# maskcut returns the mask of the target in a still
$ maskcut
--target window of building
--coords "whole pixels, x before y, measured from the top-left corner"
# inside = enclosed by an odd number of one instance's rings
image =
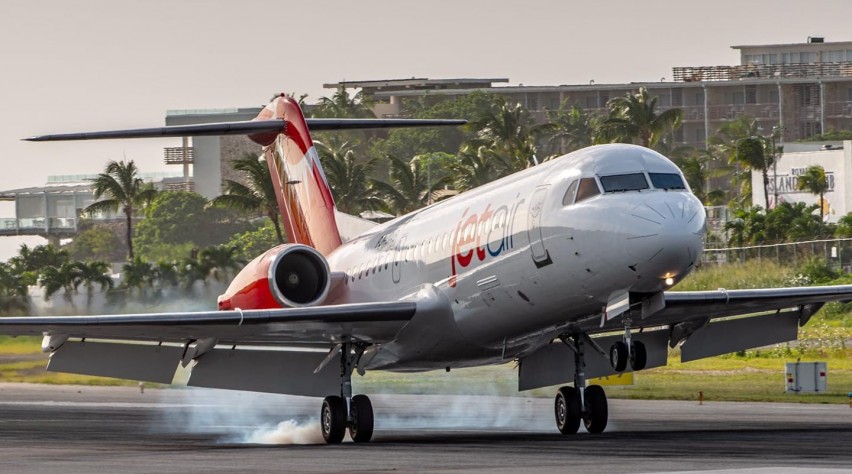
[[[681,89],[676,89],[678,90],[672,90],[671,93],[671,105],[674,107],[681,107],[683,104],[683,95]]]
[[[590,97],[586,97],[585,104],[586,102],[586,107],[587,109],[591,109],[598,108],[597,102],[597,98],[596,97],[588,96]]]
[[[736,105],[741,105],[745,103],[745,93],[742,91],[736,91],[732,93],[732,103]]]
[[[847,101],[852,101],[852,88],[848,88],[847,91]]]
[[[695,130],[695,142],[698,143],[704,143],[705,139],[705,131],[703,128],[699,128]]]
[[[550,102],[549,109],[552,110],[558,110],[560,107],[560,102],[558,97],[551,97],[549,104]]]
[[[704,105],[704,91],[699,91],[694,94],[694,101],[693,105]]]
[[[658,105],[662,107],[667,107],[671,106],[671,98],[669,94],[662,93],[658,95]]]
[[[538,110],[538,98],[536,97],[528,97],[527,100],[527,109],[530,110]]]
[[[745,87],[745,104],[757,104],[757,87],[754,85],[750,85]]]
[[[779,94],[777,89],[773,89],[769,91],[769,103],[771,103],[775,104],[779,103]]]

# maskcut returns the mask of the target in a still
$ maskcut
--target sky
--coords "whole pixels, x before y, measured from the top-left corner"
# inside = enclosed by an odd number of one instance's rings
[[[847,21],[852,15],[852,0],[719,0],[698,2],[683,0],[587,0],[470,1],[338,0],[244,0],[240,1],[196,0],[4,0],[0,29],[0,190],[45,185],[48,175],[99,173],[109,160],[133,159],[142,171],[178,171],[163,164],[162,147],[179,145],[179,139],[36,143],[21,142],[21,138],[38,134],[163,125],[166,110],[262,106],[276,92],[309,93],[308,102],[334,92],[321,85],[343,81],[420,77],[437,78],[508,78],[512,85],[596,84],[670,80],[672,66],[737,65],[740,56],[730,45],[804,42],[808,36],[823,36],[828,41],[852,41]],[[40,243],[44,240],[0,237],[0,261],[10,257],[21,242]],[[0,218],[15,217],[12,206],[0,206]]]

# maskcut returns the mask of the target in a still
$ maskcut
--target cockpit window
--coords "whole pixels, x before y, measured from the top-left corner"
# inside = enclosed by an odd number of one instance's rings
[[[652,184],[654,188],[668,190],[682,190],[686,188],[680,175],[675,173],[649,173]]]
[[[649,186],[643,173],[632,173],[630,174],[603,176],[600,177],[601,185],[603,186],[604,192],[619,192],[648,189]]]
[[[574,180],[569,186],[563,198],[563,206],[568,206],[574,202],[574,198],[578,185],[578,181]]]
[[[579,181],[578,188],[576,196],[575,202],[579,202],[590,198],[596,195],[600,194],[600,190],[594,178],[584,178]]]

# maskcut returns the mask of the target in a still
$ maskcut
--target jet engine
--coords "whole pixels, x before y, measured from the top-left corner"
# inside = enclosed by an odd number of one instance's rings
[[[284,307],[304,307],[322,304],[328,295],[331,281],[329,267],[324,257],[314,248],[299,244],[284,244],[270,250],[253,260],[241,270],[223,295],[218,297],[218,306],[220,310],[243,309],[264,309]]]

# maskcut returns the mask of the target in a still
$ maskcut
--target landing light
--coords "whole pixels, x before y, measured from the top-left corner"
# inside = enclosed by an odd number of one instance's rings
[[[667,277],[664,281],[664,282],[666,286],[670,286],[674,284],[674,279],[671,277]]]

